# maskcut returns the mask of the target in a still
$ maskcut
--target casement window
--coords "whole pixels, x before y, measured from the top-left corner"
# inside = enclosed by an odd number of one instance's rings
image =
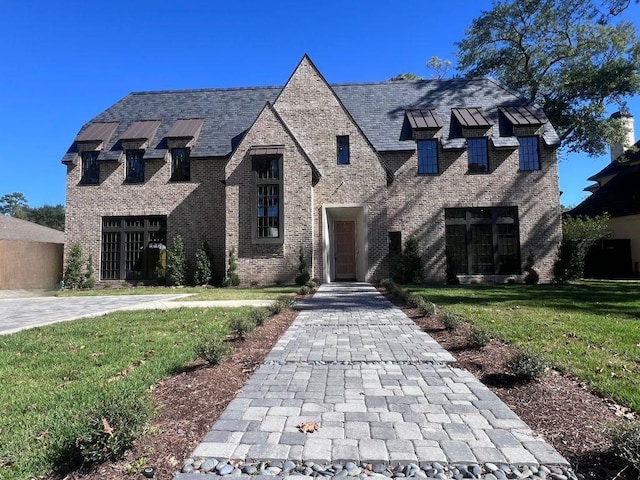
[[[144,150],[126,150],[126,166],[125,183],[144,183],[144,162],[143,158],[144,154]]]
[[[342,165],[346,165],[350,163],[349,140],[349,135],[342,135],[337,137],[337,164]]]
[[[151,280],[161,276],[166,260],[167,220],[165,216],[149,216],[147,217],[103,217],[102,224],[101,261],[100,276],[101,280]]]
[[[175,148],[171,149],[171,157],[172,161],[171,168],[172,168],[170,181],[190,181],[191,177],[191,172],[190,149],[185,147],[186,148]]]
[[[451,208],[445,209],[445,218],[446,250],[448,266],[454,274],[491,274],[504,275],[521,273],[519,242],[519,228],[517,207],[494,207],[492,208]]]
[[[439,170],[438,163],[438,140],[434,139],[430,139],[426,140],[417,140],[418,166],[418,174],[438,174]]]
[[[86,151],[81,154],[82,164],[82,174],[81,183],[88,185],[94,185],[99,183],[99,176],[98,151]]]
[[[252,157],[255,183],[255,215],[253,233],[254,241],[261,243],[281,243],[283,239],[283,194],[282,155],[258,155]]]
[[[477,137],[475,138],[467,138],[468,156],[468,171],[471,173],[489,173],[488,148],[488,144],[487,137]]]
[[[540,170],[539,145],[539,140],[538,136],[518,136],[519,150],[519,169],[522,171],[529,171]]]

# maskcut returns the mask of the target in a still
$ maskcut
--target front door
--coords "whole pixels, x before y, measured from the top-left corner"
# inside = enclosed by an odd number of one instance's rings
[[[355,230],[355,221],[351,220],[344,221],[336,220],[334,226],[335,269],[335,280],[350,280],[356,278],[356,263]]]

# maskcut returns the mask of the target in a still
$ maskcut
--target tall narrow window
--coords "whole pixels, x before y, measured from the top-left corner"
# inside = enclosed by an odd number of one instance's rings
[[[349,141],[349,137],[347,134],[342,136],[337,136],[337,163],[341,165],[345,165],[350,163]]]
[[[468,154],[468,171],[474,173],[486,173],[489,171],[488,152],[488,143],[486,137],[480,137],[476,138],[467,138]]]
[[[97,158],[99,152],[95,151],[86,151],[82,153],[82,173],[81,184],[99,184],[99,166]]]
[[[536,136],[522,136],[518,137],[519,147],[519,169],[522,171],[527,171],[540,170],[539,148],[538,137]]]
[[[190,181],[191,164],[189,154],[189,148],[175,148],[171,150],[172,166],[171,181]]]
[[[278,155],[253,156],[253,164],[255,172],[256,190],[256,221],[255,236],[256,240],[278,240],[282,241],[283,237],[282,224],[282,184],[281,163],[282,157]]]
[[[126,150],[126,172],[125,183],[144,183],[144,162],[143,160],[144,150]]]
[[[492,208],[453,208],[445,209],[445,224],[447,264],[454,274],[494,274],[503,275],[520,273],[518,213],[516,207],[494,207]]]
[[[438,141],[434,139],[427,140],[417,140],[418,164],[418,174],[438,174]]]

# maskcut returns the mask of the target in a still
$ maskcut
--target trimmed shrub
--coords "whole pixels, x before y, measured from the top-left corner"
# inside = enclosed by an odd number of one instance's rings
[[[298,293],[301,295],[307,295],[309,294],[311,290],[307,285],[302,285],[298,291]]]
[[[394,285],[393,279],[389,278],[382,278],[378,284],[380,287],[384,288],[390,292]]]
[[[65,288],[72,289],[77,289],[82,287],[85,281],[84,268],[85,268],[82,250],[80,245],[76,243],[72,247],[69,253],[63,277]]]
[[[299,258],[298,273],[295,278],[296,285],[302,286],[306,284],[310,279],[310,275],[304,254],[304,250],[302,246],[300,246],[299,251]]]
[[[252,311],[250,315],[251,320],[258,326],[262,326],[265,322],[269,316],[270,312],[267,308],[257,308]]]
[[[240,339],[244,339],[253,331],[254,331],[257,325],[251,316],[247,317],[233,317],[229,323],[230,330]]]
[[[196,357],[201,358],[207,361],[212,365],[217,365],[232,353],[232,347],[221,338],[217,336],[212,336],[202,340],[195,346],[194,351]]]
[[[167,251],[167,280],[169,285],[178,286],[183,286],[186,281],[186,271],[187,269],[185,248],[183,239],[181,235],[177,235],[173,240],[173,247]]]
[[[94,269],[93,264],[93,260],[90,254],[87,259],[85,268],[83,284],[82,285],[83,288],[91,289],[95,287]]]
[[[530,352],[519,352],[512,356],[505,364],[506,370],[519,380],[529,382],[541,376],[545,370],[546,366],[542,360],[536,355]]]
[[[421,297],[421,302],[416,306],[419,310],[421,315],[425,317],[431,317],[437,315],[437,309],[435,304]]]
[[[229,253],[227,275],[223,282],[223,286],[227,287],[234,286],[238,286],[240,283],[240,279],[237,273],[237,264],[235,256],[235,247],[232,247]]]
[[[446,329],[451,331],[456,329],[463,323],[463,319],[459,316],[455,314],[447,312],[445,312],[440,315],[439,319],[442,324]]]
[[[611,450],[616,456],[625,461],[634,468],[640,476],[640,422],[634,421],[615,425],[609,428],[608,434],[612,445]]]
[[[316,288],[317,288],[317,283],[313,280],[309,280],[305,285],[311,289],[312,290]]]
[[[473,326],[469,338],[469,343],[472,348],[481,349],[488,345],[492,338],[488,331],[477,326]]]
[[[270,307],[268,307],[272,315],[275,315],[280,313],[288,308],[292,306],[294,300],[293,297],[286,295],[279,297],[274,301]]]
[[[124,391],[120,394],[106,397],[100,405],[88,412],[85,419],[81,420],[83,432],[78,434],[75,440],[75,445],[84,463],[88,465],[121,458],[139,435],[143,433],[153,412],[153,405],[150,398],[137,395],[130,395]]]
[[[199,248],[196,252],[195,259],[194,285],[206,285],[210,283],[211,279],[211,263],[209,253],[208,255],[207,250],[206,244]]]
[[[396,273],[396,279],[400,284],[415,283],[419,283],[422,279],[422,271],[423,267],[418,238],[414,235],[410,235],[406,239],[401,253],[398,262]]]

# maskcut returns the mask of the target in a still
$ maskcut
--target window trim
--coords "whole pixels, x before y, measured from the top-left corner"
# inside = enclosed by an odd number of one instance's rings
[[[437,175],[440,173],[439,156],[439,141],[436,139],[418,139],[416,141],[417,163],[418,161],[417,170],[418,175]],[[433,152],[435,158],[435,171],[421,171],[421,150],[420,145],[434,145],[434,149],[428,148],[427,150],[423,150],[423,153]],[[425,165],[433,167],[430,161]],[[426,160],[434,160],[434,159],[429,156]]]
[[[337,165],[350,165],[350,140],[349,135],[336,135],[336,157]],[[344,150],[346,149],[346,161],[340,161],[344,159],[345,155]],[[341,145],[341,141],[346,141],[346,143]]]
[[[144,149],[129,149],[125,151],[125,176],[124,183],[129,184],[141,184],[145,182],[145,174]],[[129,165],[130,159],[129,155],[135,155],[140,155],[139,159],[133,158],[133,160],[138,160],[141,165],[141,179],[131,180],[130,175],[130,169]]]
[[[170,149],[171,161],[171,171],[170,182],[191,182],[191,168],[192,164],[190,154],[190,147],[176,147]],[[187,167],[188,175],[186,175],[186,178],[175,178],[178,176],[175,174],[181,170],[176,169],[176,161],[174,156],[174,152],[178,151],[181,150],[185,152],[187,162],[188,166]]]
[[[488,137],[484,136],[479,137],[470,137],[466,138],[467,146],[467,173],[472,174],[487,174],[491,173],[490,163],[489,158],[489,152]],[[480,170],[475,168],[477,167],[472,168],[471,165],[482,165],[477,163],[471,163],[471,159],[470,150],[471,152],[470,142],[473,143],[480,142],[481,140],[484,144],[484,148],[482,150],[486,158],[486,170]]]
[[[519,163],[518,167],[520,172],[526,172],[537,171],[541,170],[540,140],[538,135],[523,135],[517,137],[518,141],[518,155]],[[534,139],[536,143],[534,153],[535,151],[535,160],[537,164],[535,168],[523,168],[523,164],[522,147],[521,139]],[[527,164],[531,163],[529,160]]]
[[[253,178],[251,221],[252,237],[253,244],[284,244],[284,187],[283,154],[268,154],[266,155],[251,155]],[[262,237],[258,236],[259,232],[258,221],[260,217],[258,215],[258,197],[259,187],[270,185],[278,186],[278,237]],[[266,160],[273,159],[277,160],[278,178],[266,178],[268,179],[259,178],[257,163],[261,160]]]
[[[85,185],[98,185],[100,182],[100,168],[98,160],[99,151],[92,150],[88,150],[81,153],[81,175],[80,184]],[[95,170],[95,181],[89,181],[90,172]]]

